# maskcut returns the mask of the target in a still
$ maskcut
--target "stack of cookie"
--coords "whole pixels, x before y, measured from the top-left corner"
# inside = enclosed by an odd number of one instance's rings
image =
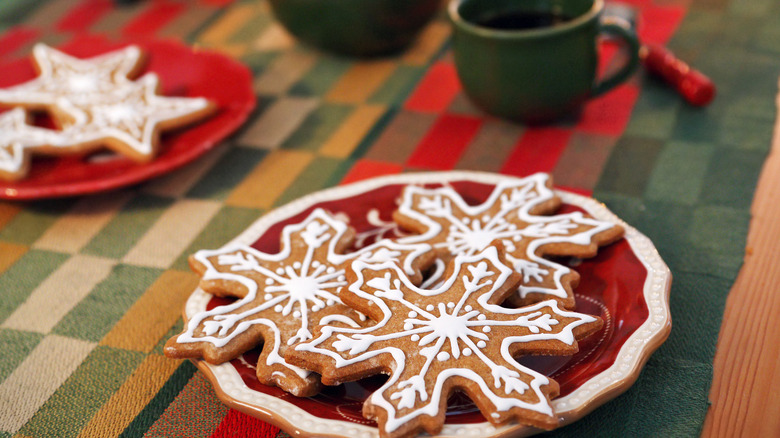
[[[339,216],[315,208],[304,221],[283,228],[279,253],[267,254],[248,246],[230,246],[214,251],[200,251],[190,258],[192,268],[202,276],[201,288],[211,294],[238,298],[234,302],[197,313],[188,320],[184,331],[167,342],[164,353],[175,358],[202,358],[211,363],[222,363],[262,344],[256,372],[261,383],[277,386],[297,396],[313,395],[324,385],[336,385],[381,373],[390,378],[364,402],[363,415],[377,422],[382,437],[413,436],[422,431],[435,434],[443,427],[448,397],[457,390],[467,394],[491,424],[514,422],[552,430],[559,423],[550,401],[559,394],[557,382],[515,361],[521,355],[569,355],[577,352],[577,341],[601,329],[602,319],[573,311],[578,273],[546,256],[591,257],[600,247],[622,237],[621,226],[591,218],[579,212],[555,214],[561,204],[547,175],[539,174],[521,179],[505,180],[479,205],[470,205],[451,187],[428,188],[410,185],[404,189],[393,217],[406,236],[380,240],[364,248],[352,249],[355,233]]]
[[[31,154],[60,155],[82,154],[106,148],[137,162],[148,162],[156,156],[161,131],[176,128],[202,119],[216,111],[216,105],[205,98],[169,97],[159,95],[159,79],[155,73],[147,73],[137,79],[144,66],[144,55],[139,47],[130,45],[122,49],[88,59],[76,58],[39,43],[33,48],[33,62],[39,76],[29,81],[9,88],[0,89],[0,107],[12,107],[10,111],[0,113],[0,179],[19,180],[28,174]],[[55,130],[32,124],[31,112],[45,112],[51,117]]]

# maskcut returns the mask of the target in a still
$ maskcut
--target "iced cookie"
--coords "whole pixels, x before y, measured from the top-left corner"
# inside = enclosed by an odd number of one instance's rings
[[[6,179],[18,179],[24,176],[29,165],[29,154],[34,153],[56,155],[90,152],[97,149],[107,148],[139,162],[147,162],[153,159],[158,151],[160,132],[177,128],[205,118],[216,110],[216,106],[205,98],[169,97],[159,95],[159,80],[155,74],[149,73],[134,81],[143,66],[143,55],[138,47],[133,46],[88,59],[78,59],[39,43],[33,50],[34,64],[39,74],[35,79],[12,87],[0,89],[0,104],[48,112],[58,129],[48,130],[46,141],[31,137],[22,143],[21,152],[10,157],[0,157],[3,161],[3,171],[0,176]],[[15,130],[11,135],[17,137],[24,134]]]
[[[320,324],[348,327],[358,327],[363,325],[357,314],[341,302],[338,295],[340,289],[347,285],[344,267],[357,258],[378,262],[397,264],[402,271],[420,281],[420,269],[431,262],[432,252],[426,244],[405,245],[383,240],[358,251],[346,254],[355,233],[348,225],[321,209],[316,209],[301,223],[286,226],[282,231],[280,251],[276,254],[268,254],[247,246],[230,246],[222,249],[198,251],[190,260],[192,268],[202,276],[201,288],[215,295],[239,298],[235,302],[195,314],[187,323],[184,332],[170,339],[164,349],[166,355],[177,358],[202,358],[214,364],[229,360],[262,343],[262,348],[257,367],[257,375],[260,383],[277,386],[297,396],[313,395],[319,388],[319,376],[284,362],[283,353],[295,342],[311,340],[311,329]]]
[[[521,308],[508,308],[497,305],[516,290],[520,277],[505,261],[499,244],[472,255],[460,255],[451,260],[441,284],[433,289],[422,289],[415,286],[398,266],[392,263],[374,263],[356,260],[347,271],[348,288],[342,289],[340,297],[344,303],[368,316],[375,324],[361,328],[319,327],[313,339],[297,345],[286,353],[287,362],[321,373],[323,383],[333,385],[381,373],[389,374],[389,380],[367,399],[363,408],[364,417],[377,421],[381,437],[410,437],[423,430],[436,435],[444,423],[447,398],[455,391],[463,391],[471,398],[487,420],[496,425],[514,421],[547,429],[557,426],[558,422],[549,400],[558,394],[557,383],[545,376],[519,364],[515,357],[531,354],[571,355],[577,351],[577,340],[599,330],[603,323],[599,318],[560,309],[556,300],[549,300]]]
[[[417,186],[409,186],[404,189],[399,206],[393,217],[401,228],[419,234],[420,241],[428,242],[437,250],[439,257],[446,260],[456,255],[473,255],[497,241],[501,242],[506,250],[507,259],[522,276],[517,294],[509,299],[516,306],[548,299],[557,299],[565,308],[574,308],[573,289],[580,279],[576,272],[544,256],[590,257],[595,255],[599,246],[613,242],[622,236],[623,230],[620,225],[594,219],[580,212],[553,214],[560,205],[560,200],[552,190],[549,175],[539,173],[525,178],[499,182],[487,200],[478,205],[470,205],[451,187],[429,189]]]

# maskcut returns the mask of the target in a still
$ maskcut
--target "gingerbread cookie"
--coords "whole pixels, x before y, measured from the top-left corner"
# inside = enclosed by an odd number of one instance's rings
[[[57,155],[88,152],[105,147],[139,162],[151,161],[157,153],[160,132],[186,125],[210,115],[216,110],[215,105],[203,98],[167,97],[158,94],[159,79],[151,72],[136,80],[132,80],[141,70],[143,57],[139,48],[132,46],[107,54],[84,60],[73,57],[38,43],[33,50],[34,63],[40,75],[35,79],[0,91],[0,104],[21,107],[31,110],[46,110],[59,128],[46,134],[50,141],[38,141],[32,138],[18,146],[21,152],[4,161],[4,173],[0,174],[7,179],[17,179],[25,175],[31,152]],[[24,134],[16,131],[11,135],[18,136]]]
[[[339,221],[322,209],[316,209],[301,223],[286,226],[282,231],[280,252],[276,254],[267,254],[247,246],[229,246],[223,249],[198,251],[190,260],[192,268],[202,276],[201,288],[214,295],[240,298],[233,303],[195,314],[187,323],[184,332],[168,341],[164,350],[166,355],[177,358],[203,358],[212,363],[220,363],[234,358],[259,344],[263,344],[257,367],[257,375],[260,383],[277,386],[297,396],[313,395],[319,388],[319,376],[285,362],[282,356],[287,348],[296,342],[310,340],[313,327],[322,324],[346,327],[358,327],[363,325],[358,315],[340,302],[337,291],[346,285],[345,266],[356,258],[397,264],[408,275],[420,282],[420,269],[431,263],[432,251],[427,244],[405,245],[383,240],[358,251],[346,254],[355,233],[345,222]]]
[[[450,261],[443,282],[434,289],[427,290],[416,287],[396,264],[355,261],[347,272],[348,288],[342,289],[340,297],[344,303],[369,316],[375,324],[361,328],[319,327],[314,339],[299,344],[287,351],[285,358],[292,364],[321,373],[323,383],[333,385],[380,373],[390,374],[389,380],[366,400],[363,410],[364,417],[377,420],[381,437],[411,436],[423,430],[435,435],[443,425],[448,397],[455,391],[463,391],[472,399],[488,421],[497,425],[513,421],[547,429],[557,426],[558,422],[549,400],[558,394],[557,382],[520,364],[514,358],[529,354],[572,354],[577,351],[577,340],[599,330],[603,322],[597,317],[559,309],[557,300],[550,300],[515,309],[500,306],[507,296],[515,292],[520,275],[504,262],[500,243],[472,255],[459,255]]]
[[[458,254],[473,255],[499,240],[506,249],[508,260],[523,277],[516,296],[511,297],[512,303],[517,306],[547,299],[557,299],[565,308],[574,308],[573,290],[580,278],[576,272],[544,256],[590,257],[595,255],[599,246],[613,242],[622,236],[623,228],[614,223],[597,220],[580,213],[552,214],[560,205],[560,201],[551,188],[552,183],[548,175],[539,173],[525,178],[499,182],[487,200],[478,205],[470,205],[450,187],[431,189],[411,185],[404,189],[399,206],[393,217],[401,228],[420,234],[420,240],[432,244],[444,261]]]
[[[29,166],[28,156],[32,148],[44,145],[48,147],[55,147],[60,138],[56,131],[37,127],[30,124],[25,110],[21,108],[16,108],[0,114],[0,178],[8,180],[16,180],[22,177],[27,173]]]

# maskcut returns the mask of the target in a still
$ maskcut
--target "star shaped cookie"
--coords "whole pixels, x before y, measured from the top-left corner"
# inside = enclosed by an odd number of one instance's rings
[[[154,73],[148,73],[135,81],[143,66],[143,54],[138,47],[132,46],[88,59],[76,58],[38,43],[33,50],[33,62],[40,75],[30,81],[0,90],[0,104],[48,112],[59,129],[49,131],[57,136],[44,142],[33,136],[24,141],[24,146],[6,146],[3,158],[7,165],[0,174],[4,179],[17,179],[26,175],[30,152],[60,154],[86,153],[101,148],[108,148],[137,162],[148,162],[156,156],[161,131],[174,129],[205,118],[216,110],[216,106],[205,98],[169,97],[158,95],[159,79]],[[16,138],[29,133],[29,129],[23,132],[18,131],[8,134]]]
[[[356,260],[347,272],[348,286],[339,295],[344,303],[370,317],[374,324],[359,328],[320,326],[312,340],[296,345],[284,355],[288,362],[321,373],[323,384],[334,385],[380,373],[390,374],[389,380],[366,400],[362,411],[365,417],[377,421],[381,437],[410,436],[423,429],[432,435],[438,433],[444,422],[447,398],[456,390],[463,391],[472,399],[488,421],[501,425],[511,420],[547,429],[557,426],[558,422],[549,400],[558,394],[558,385],[553,380],[518,363],[516,357],[529,354],[574,354],[578,349],[576,341],[600,329],[602,321],[596,317],[560,309],[556,300],[550,300],[519,308],[508,308],[497,305],[516,290],[520,275],[503,262],[502,250],[499,243],[473,255],[457,255],[449,264],[443,282],[433,289],[423,289],[414,285],[397,265]]]
[[[580,212],[553,214],[560,205],[560,201],[551,188],[551,181],[548,175],[540,173],[521,179],[507,180],[497,184],[487,200],[478,205],[470,205],[450,187],[430,189],[417,186],[407,186],[403,191],[398,209],[394,213],[393,218],[403,229],[419,234],[419,240],[430,243],[444,261],[459,254],[473,255],[497,241],[505,246],[507,259],[522,276],[517,295],[510,298],[515,306],[547,299],[557,299],[565,308],[574,308],[573,288],[579,281],[578,273],[544,256],[593,257],[600,246],[613,242],[622,236],[623,230],[618,224],[594,219]]]
[[[0,90],[0,103],[9,106],[20,106],[36,110],[47,110],[58,116],[56,121],[60,122],[61,126],[70,122],[73,116],[58,105],[59,100],[86,104],[92,101],[107,98],[106,94],[117,88],[125,85],[138,75],[143,67],[143,53],[137,46],[128,46],[122,49],[88,59],[79,59],[38,42],[33,49],[33,63],[39,74],[36,78],[24,83]]]
[[[406,245],[384,240],[354,252],[345,254],[354,237],[354,232],[348,225],[321,209],[316,209],[301,223],[286,226],[282,231],[280,251],[276,254],[268,254],[247,246],[230,246],[222,249],[198,251],[191,259],[192,268],[202,275],[201,289],[215,295],[239,298],[235,302],[193,315],[181,334],[169,340],[164,349],[167,356],[181,358],[203,358],[212,363],[223,363],[262,343],[263,347],[258,361],[257,374],[260,383],[277,386],[297,396],[312,395],[319,390],[319,377],[300,368],[287,364],[282,357],[286,349],[294,343],[311,339],[311,330],[318,324],[359,327],[364,324],[359,315],[341,303],[338,293],[346,285],[345,266],[356,258],[393,263],[417,281],[421,281],[420,270],[430,264],[432,253],[430,246],[424,244]]]
[[[27,112],[21,108],[16,108],[0,114],[0,178],[11,180],[18,179],[26,173],[29,166],[29,155],[32,149],[56,148],[60,139],[57,131],[38,127],[28,124]]]

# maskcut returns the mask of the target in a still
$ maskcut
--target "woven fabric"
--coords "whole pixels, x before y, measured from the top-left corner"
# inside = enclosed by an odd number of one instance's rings
[[[141,185],[101,195],[23,203],[0,203],[0,437],[282,437],[285,432],[221,404],[205,377],[188,362],[166,359],[161,345],[181,328],[181,307],[198,282],[185,260],[195,249],[220,247],[268,210],[317,190],[378,175],[414,170],[467,169],[521,175],[539,171],[551,172],[558,187],[593,195],[653,240],[674,274],[671,301],[674,328],[668,341],[653,355],[632,389],[579,421],[550,436],[690,436],[698,433],[705,415],[716,340],[725,299],[742,262],[751,200],[759,171],[771,143],[780,59],[780,2],[721,0],[629,0],[639,13],[639,33],[645,43],[667,43],[677,54],[713,77],[720,91],[713,105],[703,109],[689,107],[665,85],[642,74],[586,106],[579,115],[549,127],[528,127],[488,117],[472,106],[461,91],[449,49],[449,26],[442,14],[428,26],[414,46],[395,57],[362,61],[330,56],[298,44],[274,20],[265,1],[195,0],[138,1],[120,5],[108,0],[7,0],[0,2],[0,60],[28,56],[33,43],[41,41],[57,46],[80,33],[104,34],[112,38],[174,38],[242,60],[252,71],[259,106],[239,133],[191,165]],[[601,63],[606,69],[622,62],[616,50],[604,50]]]

